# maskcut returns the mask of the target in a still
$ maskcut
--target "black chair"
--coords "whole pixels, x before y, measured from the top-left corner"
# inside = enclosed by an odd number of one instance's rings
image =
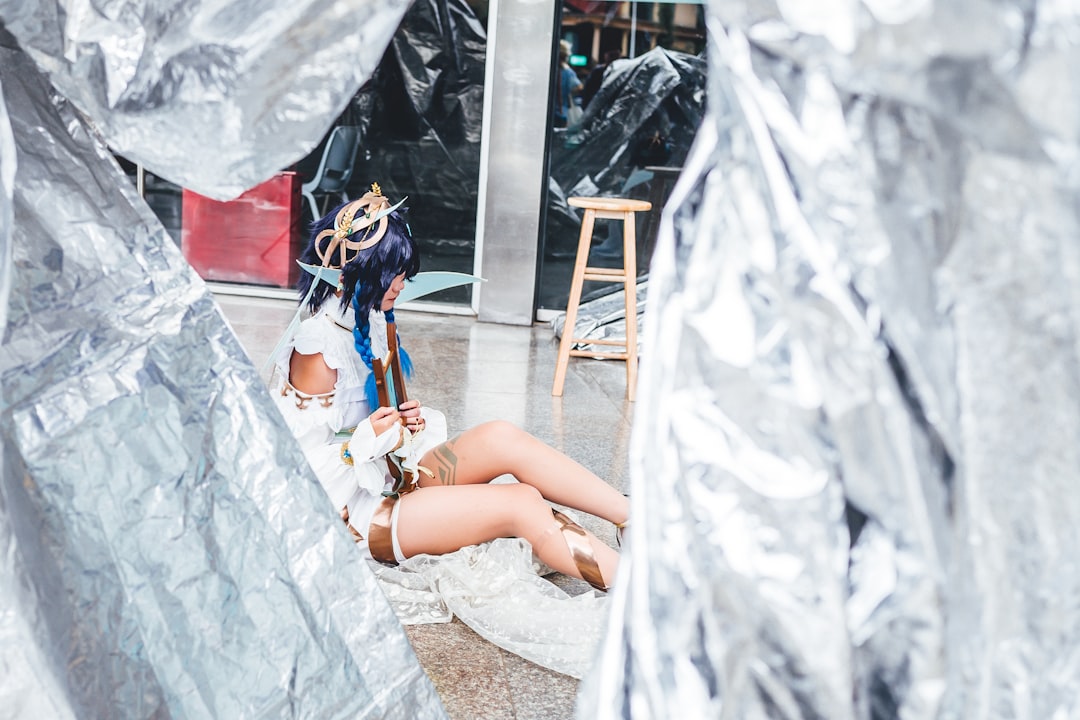
[[[324,213],[316,199],[316,194],[322,195],[323,204],[330,195],[338,195],[342,201],[348,199],[345,190],[352,173],[360,138],[359,128],[351,126],[337,126],[332,132],[326,144],[319,166],[311,180],[301,185],[301,193],[307,200],[314,220],[320,218]]]

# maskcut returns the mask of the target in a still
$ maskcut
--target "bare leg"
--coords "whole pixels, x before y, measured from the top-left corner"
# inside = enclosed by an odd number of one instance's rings
[[[512,424],[504,421],[495,421],[476,426],[428,452],[420,462],[435,473],[435,479],[422,477],[420,486],[449,485],[467,485],[488,482],[502,474],[512,474],[521,482],[536,488],[548,500],[592,514],[617,524],[625,522],[629,514],[629,500],[603,480],[572,459]]]
[[[536,488],[521,484],[421,488],[400,498],[397,539],[406,558],[418,554],[443,554],[501,537],[521,537],[529,541],[536,555],[554,570],[578,578],[582,576],[561,533],[561,525],[554,519],[551,508]],[[589,533],[588,538],[605,583],[611,585],[618,562],[618,553]]]

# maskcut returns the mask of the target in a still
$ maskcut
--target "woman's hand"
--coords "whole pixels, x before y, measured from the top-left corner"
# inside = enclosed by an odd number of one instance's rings
[[[410,400],[399,405],[400,416],[405,419],[405,425],[414,433],[423,429],[424,425],[424,420],[421,416],[421,403],[417,400]]]
[[[381,407],[372,412],[368,419],[376,436],[379,436],[400,422],[401,417],[401,413],[394,409],[389,407]]]

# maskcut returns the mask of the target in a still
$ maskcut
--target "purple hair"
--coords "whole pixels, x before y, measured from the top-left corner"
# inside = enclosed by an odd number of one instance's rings
[[[358,309],[357,319],[366,319],[370,310],[379,307],[382,299],[397,275],[404,273],[407,280],[416,275],[420,268],[420,254],[404,216],[405,209],[400,209],[387,216],[388,226],[383,238],[373,246],[359,252],[342,270],[341,282],[343,293],[341,300],[342,309],[352,303],[355,293]],[[317,266],[322,264],[315,246],[315,239],[322,231],[334,228],[335,218],[346,203],[342,203],[311,225],[309,241],[299,260],[305,263]],[[320,282],[312,293],[308,304],[310,312],[316,312],[335,291],[328,283]],[[297,286],[301,298],[306,296],[315,277],[302,271]],[[332,239],[325,236],[320,243],[323,252]]]
[[[419,251],[404,216],[404,209],[389,213],[387,228],[382,238],[374,245],[358,252],[342,269],[340,286],[342,290],[341,304],[343,309],[351,304],[354,310],[353,345],[370,371],[373,364],[370,336],[369,315],[372,309],[381,310],[382,299],[397,276],[404,273],[406,280],[414,277],[420,270]],[[312,224],[310,242],[301,257],[302,262],[318,266],[321,262],[315,246],[316,239],[322,231],[333,228],[338,213],[347,203],[343,203]],[[321,280],[309,299],[309,309],[314,313],[332,296],[335,289]],[[374,410],[378,405],[374,373],[368,375],[365,390],[369,405]],[[304,271],[297,285],[302,297],[306,296],[315,278]],[[412,366],[409,356],[399,344],[400,359],[405,376],[411,375]],[[331,241],[331,237],[323,237],[320,250],[324,251]],[[388,311],[386,320],[393,322],[392,311]]]

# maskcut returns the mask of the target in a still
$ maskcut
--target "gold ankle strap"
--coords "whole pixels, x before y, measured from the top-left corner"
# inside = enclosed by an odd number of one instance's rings
[[[572,558],[585,581],[598,590],[606,592],[608,588],[604,581],[592,547],[585,530],[567,516],[553,508],[552,510],[554,517],[561,525],[560,529],[566,542]]]

